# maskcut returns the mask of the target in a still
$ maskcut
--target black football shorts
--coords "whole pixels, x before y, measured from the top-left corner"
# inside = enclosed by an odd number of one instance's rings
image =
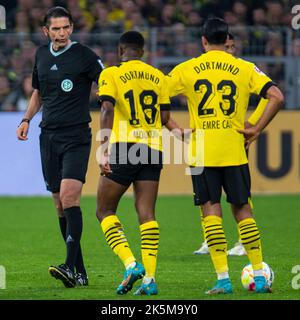
[[[163,166],[163,159],[162,152],[151,148],[147,144],[129,143],[123,143],[121,142],[112,144],[110,154],[110,166],[112,173],[104,176],[116,182],[125,186],[129,186],[133,181],[159,181],[161,170]]]
[[[62,179],[74,179],[85,183],[85,178],[87,170],[91,145],[91,129],[87,126],[78,127],[70,129],[66,128],[62,129],[47,130],[43,129],[40,135],[40,147],[43,175],[47,190],[53,193],[59,192]]]
[[[223,188],[227,198],[227,202],[236,205],[242,205],[248,203],[251,196],[251,179],[248,164],[238,165],[240,166],[216,167],[205,167],[201,174],[192,175],[192,180],[194,192],[194,204],[197,206],[204,204],[209,201],[213,203],[220,203]]]

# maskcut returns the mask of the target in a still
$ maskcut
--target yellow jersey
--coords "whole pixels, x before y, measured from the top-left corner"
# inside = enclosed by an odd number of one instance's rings
[[[254,93],[259,94],[264,97],[267,90],[273,83],[270,78],[257,68],[254,64],[233,56],[224,51],[212,50],[196,58],[191,59],[176,66],[166,77],[168,82],[170,97],[182,94],[186,96],[190,118],[190,127],[194,129],[200,129],[203,137],[203,165],[213,167],[234,166],[244,164],[248,162],[244,146],[244,136],[237,132],[237,128],[244,128],[245,113],[247,109],[250,94]],[[195,139],[196,133],[190,139],[191,149],[195,149],[199,141]],[[196,164],[189,162],[190,166]]]
[[[258,105],[249,118],[248,121],[251,125],[255,126],[262,115],[265,109],[268,102],[268,99],[261,98]]]
[[[115,66],[104,69],[99,78],[99,91],[98,93],[100,101],[109,100],[114,104],[114,118],[112,134],[110,138],[110,143],[122,142],[141,143],[149,145],[149,147],[162,151],[161,130],[162,126],[161,119],[160,110],[170,110],[170,99],[166,83],[166,79],[163,73],[157,69],[139,60],[131,60],[120,64],[119,66]]]

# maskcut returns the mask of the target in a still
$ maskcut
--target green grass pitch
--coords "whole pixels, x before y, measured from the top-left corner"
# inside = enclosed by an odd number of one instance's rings
[[[174,300],[199,299],[300,299],[299,290],[294,290],[291,285],[294,275],[291,271],[293,266],[300,264],[299,245],[300,224],[298,219],[300,199],[297,195],[278,195],[274,196],[254,196],[255,215],[261,234],[265,261],[272,267],[275,273],[274,294],[254,294],[243,289],[240,280],[241,269],[248,263],[247,257],[229,257],[229,267],[235,293],[231,295],[208,297],[203,293],[215,283],[215,276],[209,256],[198,256],[191,254],[202,243],[202,234],[198,209],[192,205],[192,196],[160,196],[157,203],[157,218],[160,224],[161,233],[157,273],[157,280],[159,287],[159,295],[150,299],[170,299]],[[65,255],[65,248],[59,231],[58,222],[51,198],[0,198],[0,264],[6,268],[6,289],[0,290],[0,299],[95,299],[99,300],[110,299],[147,299],[147,297],[136,297],[130,292],[124,296],[117,296],[115,292],[117,285],[122,281],[123,266],[107,245],[95,216],[95,197],[84,197],[81,202],[84,215],[84,230],[82,240],[82,245],[90,283],[89,287],[69,289],[64,288],[61,282],[49,276],[48,265],[62,263]],[[136,258],[140,261],[139,230],[132,197],[124,197],[120,203],[118,214],[124,226],[127,237]],[[229,246],[232,246],[237,239],[237,230],[227,203],[223,203],[224,207],[224,226]]]

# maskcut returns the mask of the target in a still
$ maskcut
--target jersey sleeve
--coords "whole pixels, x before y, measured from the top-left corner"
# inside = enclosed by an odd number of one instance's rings
[[[256,125],[256,124],[262,115],[265,109],[268,102],[268,100],[267,99],[261,98],[258,105],[254,111],[249,118],[248,121],[251,125]]]
[[[32,87],[35,89],[39,90],[40,88],[39,84],[39,80],[37,66],[37,54],[36,52],[34,67],[33,66],[32,77]]]
[[[100,58],[90,49],[86,47],[85,49],[84,58],[84,67],[83,65],[84,72],[86,72],[89,79],[93,81],[98,82],[99,76],[100,74],[104,69],[105,68]]]
[[[165,111],[169,111],[171,106],[169,90],[168,87],[166,77],[162,77],[163,81],[162,88],[160,96],[160,110]]]
[[[105,69],[103,72],[102,71],[99,78],[98,85],[99,90],[98,91],[99,101],[100,103],[104,101],[110,101],[114,106],[116,101],[117,95],[117,88],[112,74],[113,72],[113,67]]]
[[[251,63],[250,68],[252,68],[250,75],[250,80],[249,84],[250,86],[250,92],[253,93],[260,95],[261,97],[266,98],[266,93],[269,88],[273,85],[275,85],[275,83],[264,73],[256,66],[252,64]]]
[[[183,93],[184,89],[184,88],[181,77],[181,65],[177,66],[166,76],[166,77],[168,89],[170,97],[173,97]]]

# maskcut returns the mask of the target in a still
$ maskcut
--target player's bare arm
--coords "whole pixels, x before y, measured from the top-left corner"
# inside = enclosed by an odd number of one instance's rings
[[[254,127],[255,126],[248,121],[245,121],[244,126],[245,130],[246,129]]]
[[[276,86],[272,86],[267,90],[266,97],[268,102],[264,112],[259,120],[255,126],[248,128],[243,129],[245,130],[238,130],[238,132],[243,133],[245,137],[246,141],[246,148],[248,148],[251,143],[257,139],[260,134],[271,121],[278,112],[282,107],[284,102],[284,97],[281,91]]]
[[[193,130],[191,129],[185,129],[181,127],[180,126],[174,119],[170,116],[168,120],[165,124],[163,123],[168,130],[173,133],[176,138],[182,141],[187,142],[188,142],[191,134]]]
[[[109,101],[103,101],[101,105],[100,120],[100,126],[103,137],[101,135],[101,156],[100,165],[101,173],[105,175],[111,172],[112,172],[110,168],[108,154],[108,145],[110,137],[110,134],[113,126],[114,116],[114,108],[113,104]]]
[[[27,140],[28,138],[29,123],[31,120],[40,109],[41,107],[41,100],[39,90],[35,89],[34,90],[30,99],[29,103],[28,108],[24,116],[23,120],[17,129],[17,138],[20,140]]]
[[[162,125],[166,125],[170,119],[170,112],[171,111],[161,110],[161,117]]]
[[[180,127],[178,123],[171,117],[170,116],[168,120],[165,124],[163,123],[168,130],[174,134],[174,136],[180,140],[183,140],[184,129]]]

